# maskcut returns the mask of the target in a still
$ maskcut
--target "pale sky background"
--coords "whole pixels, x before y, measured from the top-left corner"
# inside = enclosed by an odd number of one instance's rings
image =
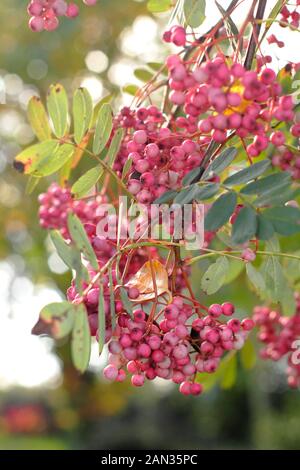
[[[51,286],[34,286],[30,280],[24,276],[23,260],[15,256],[0,263],[0,389],[17,385],[32,387],[43,385],[56,386],[60,381],[61,364],[52,352],[53,343],[50,339],[31,336],[30,331],[37,319],[40,309],[47,303],[59,300],[62,295]],[[164,16],[158,23],[150,16],[140,16],[134,20],[132,26],[125,29],[118,40],[121,51],[125,56],[109,67],[109,79],[118,86],[137,82],[133,74],[134,66],[148,61],[163,60],[162,51],[159,40],[164,22]],[[108,66],[108,59],[102,51],[100,43],[100,49],[90,51],[86,57],[87,71],[80,84],[88,88],[95,101],[99,100],[105,93],[102,83],[97,74],[106,70]],[[278,49],[274,44],[267,49],[274,58],[273,68],[284,66],[287,61],[299,61],[299,35],[276,25],[271,29],[287,46],[283,49]],[[32,134],[29,127],[15,110],[0,116],[0,136],[14,136],[20,145],[25,145],[31,142]],[[0,75],[0,95],[5,91],[16,98],[22,107],[26,107],[27,101],[36,90],[32,86],[23,83],[21,79],[11,72]],[[219,15],[213,0],[207,0],[207,18],[199,31],[206,31]],[[28,74],[40,74],[41,78],[47,74],[47,63],[35,59],[28,64]],[[2,184],[0,188],[1,203],[10,207],[23,196],[14,189],[10,192],[9,198],[5,199],[5,189]],[[66,268],[49,246],[49,266],[52,271],[58,273]],[[233,16],[235,23],[241,22],[250,4],[250,0],[245,0]],[[94,348],[91,361],[91,368],[98,369],[102,366]],[[268,12],[275,5],[275,0],[268,0]],[[226,8],[230,0],[219,0],[221,5]],[[33,243],[28,234],[24,234],[27,243]],[[131,102],[131,97],[124,97],[124,102]],[[2,160],[0,151],[0,169]]]

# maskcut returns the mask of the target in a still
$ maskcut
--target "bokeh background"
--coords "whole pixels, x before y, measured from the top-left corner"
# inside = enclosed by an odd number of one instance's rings
[[[300,394],[286,388],[283,364],[274,365],[258,363],[253,371],[245,372],[240,366],[236,384],[227,391],[216,387],[199,398],[183,398],[172,385],[156,382],[134,391],[129,383],[108,385],[101,379],[101,363],[94,349],[89,372],[80,377],[70,364],[68,344],[60,344],[57,350],[51,339],[33,337],[30,332],[42,305],[62,298],[71,278],[65,266],[53,251],[46,234],[38,226],[36,197],[42,186],[31,196],[25,196],[25,180],[12,169],[12,159],[22,146],[30,144],[34,139],[26,120],[26,105],[31,96],[38,93],[43,97],[50,83],[60,81],[70,92],[79,85],[87,87],[95,102],[111,93],[115,95],[113,106],[130,103],[131,97],[119,91],[127,83],[140,84],[133,74],[134,68],[148,61],[163,61],[167,50],[160,42],[161,32],[168,21],[168,15],[151,16],[144,0],[99,0],[97,7],[81,8],[80,17],[74,21],[64,20],[57,32],[34,34],[27,27],[26,0],[1,0],[0,11],[0,294],[0,449],[194,449],[251,448],[300,449]],[[238,266],[233,266],[228,282],[210,302],[228,298],[238,305],[242,312],[250,312],[259,301],[246,285],[246,280]],[[288,45],[284,50],[271,49],[275,67],[281,67],[289,60],[297,61],[298,36],[282,28],[278,34]],[[217,17],[214,2],[209,0],[205,29]],[[199,284],[201,266],[194,269],[193,283],[200,296]],[[287,250],[299,248],[299,238],[294,237],[284,246]],[[236,16],[237,21],[242,20],[243,8]],[[226,7],[229,1],[221,0],[222,7]],[[268,1],[269,10],[275,2]]]

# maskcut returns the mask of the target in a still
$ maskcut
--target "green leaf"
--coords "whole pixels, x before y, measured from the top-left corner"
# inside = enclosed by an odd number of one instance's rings
[[[56,172],[66,164],[72,157],[74,153],[75,149],[72,144],[64,144],[59,146],[57,150],[51,155],[47,155],[42,157],[43,158],[38,159],[32,164],[31,169],[29,173],[39,177],[48,176]]]
[[[81,304],[77,306],[75,314],[74,326],[72,334],[71,345],[71,350],[72,360],[75,367],[79,372],[83,373],[87,368],[89,364],[90,357],[91,351],[91,339],[90,330],[87,312],[85,306]]]
[[[177,195],[178,195],[178,192],[174,190],[169,190],[163,194],[152,203],[155,204],[161,204],[165,203],[172,202]]]
[[[289,236],[300,232],[300,209],[298,208],[287,206],[280,207],[275,207],[267,209],[263,212],[263,216],[269,220],[272,224],[276,232],[282,235]]]
[[[226,390],[229,389],[235,384],[237,375],[237,359],[236,355],[233,355],[226,363],[226,368],[225,366],[223,370],[222,368],[222,377],[220,385],[222,389]]]
[[[226,149],[216,158],[215,158],[205,171],[200,179],[204,180],[214,175],[218,175],[222,173],[232,162],[236,156],[237,154],[237,149],[233,147],[231,147]]]
[[[220,185],[217,183],[210,183],[206,185],[201,187],[200,185],[196,197],[197,201],[200,201],[209,199],[215,195],[219,191]]]
[[[153,77],[153,73],[145,69],[140,68],[134,70],[134,75],[137,79],[142,81],[145,82],[149,82]]]
[[[91,245],[83,225],[78,217],[72,213],[68,213],[68,228],[72,239],[75,244],[79,250],[83,253],[86,258],[90,263],[93,269],[98,270],[99,268],[97,259],[94,251]]]
[[[241,273],[244,269],[245,264],[243,260],[239,259],[229,259],[229,269],[226,275],[225,281],[224,284],[231,284]]]
[[[96,154],[100,154],[105,147],[110,137],[113,128],[112,111],[111,107],[108,103],[104,103],[101,107],[99,111],[97,119],[95,128],[95,132],[93,146],[93,152]]]
[[[125,85],[122,89],[123,92],[128,94],[134,96],[137,94],[140,89],[137,85],[129,84],[127,85]]]
[[[251,180],[256,178],[262,174],[270,167],[271,163],[269,159],[267,159],[256,163],[232,175],[225,180],[224,184],[229,186],[234,185],[239,185],[247,182]]]
[[[254,201],[255,206],[262,207],[270,205],[274,206],[277,205],[281,205],[288,201],[295,199],[299,196],[299,189],[294,190],[289,187],[289,185],[284,186],[284,185],[279,188],[274,188],[268,191],[267,191],[256,199]]]
[[[74,307],[70,302],[62,302],[52,303],[46,306],[41,310],[40,315],[40,319],[47,324],[48,327],[50,327],[51,334],[53,338],[58,340],[63,338],[70,334],[72,330],[74,322]]]
[[[73,195],[74,194],[76,198],[80,198],[86,195],[96,184],[99,180],[103,174],[104,171],[102,166],[101,165],[97,165],[89,170],[80,177],[73,185],[71,190]]]
[[[191,203],[194,199],[195,200],[200,189],[197,184],[193,184],[188,188],[184,189],[177,194],[174,200],[174,203],[182,205]]]
[[[82,264],[81,255],[80,251],[72,244],[67,244],[61,235],[58,231],[51,231],[50,236],[53,243],[56,249],[58,254],[63,261],[69,268],[71,270],[75,270],[76,272],[75,280],[76,288],[79,293],[82,293],[82,282],[89,282],[89,275],[86,267]]]
[[[68,129],[68,100],[66,92],[64,88],[61,84],[56,84],[50,86],[47,96],[47,107],[49,115],[52,121],[53,126],[55,135],[59,138],[63,137],[66,133]]]
[[[269,256],[263,264],[262,267],[261,272],[264,278],[269,298],[273,301],[281,301],[283,289],[286,287],[286,282],[283,273],[281,265],[276,256]]]
[[[256,235],[259,240],[267,240],[271,238],[274,234],[275,231],[273,226],[272,223],[261,214],[257,214],[257,230]]]
[[[261,175],[269,168],[271,164],[270,160],[262,160],[262,161],[249,166],[238,172],[230,176],[223,182],[228,186],[232,186],[245,183],[256,178]]]
[[[243,347],[240,352],[241,362],[245,370],[252,370],[256,363],[256,352],[253,343],[249,338],[245,343]]]
[[[206,295],[210,295],[216,292],[221,288],[225,281],[227,273],[229,269],[229,263],[226,257],[222,256],[214,263],[210,265],[206,272],[204,274],[202,278],[201,285],[202,290],[208,294]]]
[[[56,249],[58,254],[62,260],[70,269],[74,269],[74,254],[71,246],[66,243],[59,231],[55,230],[50,232],[50,237]]]
[[[114,164],[114,163],[120,149],[122,141],[124,136],[124,132],[123,129],[119,128],[115,133],[113,137],[106,157],[108,162],[108,164],[112,169]]]
[[[169,0],[148,0],[147,7],[150,12],[154,13],[158,13],[165,12],[172,8],[172,2]]]
[[[124,180],[131,169],[133,162],[132,158],[128,158],[125,163],[122,171],[122,180]]]
[[[59,146],[57,142],[53,140],[48,140],[38,144],[28,147],[15,157],[13,165],[16,170],[22,173],[27,174],[32,173],[32,167],[36,162],[44,158],[51,157],[55,153]]]
[[[239,245],[244,243],[254,237],[255,237],[257,229],[257,221],[256,212],[252,208],[248,207],[243,207],[238,214],[236,220],[233,225],[232,230],[232,239],[233,243]]]
[[[32,129],[37,137],[40,141],[51,140],[51,130],[48,117],[44,106],[42,103],[40,98],[34,95],[30,100],[28,104],[27,114]]]
[[[220,196],[214,203],[208,212],[205,218],[205,231],[216,231],[225,224],[233,213],[235,209],[237,202],[237,198],[236,194],[232,192],[228,192]]]
[[[291,182],[291,177],[289,173],[285,172],[279,172],[281,173],[276,173],[252,182],[243,187],[240,192],[243,194],[251,195],[252,194],[263,194],[271,189],[276,189],[278,190]]]
[[[197,181],[201,174],[202,169],[199,167],[197,167],[192,170],[185,175],[182,181],[182,185],[185,186],[186,186]]]
[[[262,275],[250,262],[246,263],[246,271],[248,278],[250,282],[253,286],[254,288],[261,297],[262,293],[263,295],[266,288],[264,277]]]
[[[98,340],[99,354],[101,355],[103,348],[105,344],[106,321],[105,315],[104,294],[103,287],[101,283],[100,282],[99,291],[98,313]]]
[[[186,23],[193,28],[195,28],[201,25],[204,21],[206,16],[205,17],[206,1],[204,0],[184,0],[184,15]]]
[[[86,88],[79,88],[74,92],[73,103],[73,108],[74,130],[74,139],[77,144],[80,144],[82,140],[86,133],[90,128],[93,116],[93,102],[91,96]]]

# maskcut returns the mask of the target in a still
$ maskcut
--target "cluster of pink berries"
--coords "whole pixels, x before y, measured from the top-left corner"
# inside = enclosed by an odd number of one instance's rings
[[[217,368],[224,353],[242,347],[249,331],[254,327],[251,319],[245,319],[241,322],[233,317],[226,323],[219,321],[220,315],[233,316],[234,306],[230,303],[214,304],[208,309],[201,307],[202,310],[207,311],[207,316],[183,301],[181,297],[175,297],[172,302],[151,320],[142,309],[135,310],[132,318],[124,311],[124,307],[116,288],[118,284],[116,273],[112,271],[112,280],[115,287],[115,313],[117,320],[117,326],[112,325],[109,277],[106,273],[101,278],[104,294],[104,306],[106,319],[105,330],[105,342],[109,344],[109,364],[104,371],[105,377],[111,380],[123,381],[126,377],[126,371],[132,375],[131,381],[134,386],[141,386],[146,379],[151,380],[157,377],[171,380],[180,386],[180,392],[186,395],[199,395],[203,387],[195,381],[197,372],[206,372],[213,373]],[[68,212],[72,211],[81,219],[99,262],[99,268],[103,267],[116,252],[116,242],[99,237],[96,232],[96,226],[101,217],[97,209],[105,199],[99,197],[90,201],[85,200],[77,201],[72,198],[70,190],[53,183],[46,193],[40,195],[40,221],[43,228],[60,230],[63,236],[68,240],[67,219]],[[68,300],[75,303],[83,301],[87,309],[91,335],[98,337],[98,318],[99,284],[83,284],[84,298],[76,291],[74,280],[67,292]],[[128,266],[126,254],[120,259],[119,268],[121,274],[127,269],[124,282],[128,280],[142,267],[149,257],[149,252],[140,247],[133,253]],[[177,268],[175,288],[179,295],[185,285],[180,267]],[[128,290],[128,297],[133,300],[139,295],[139,290],[131,286]],[[94,279],[97,273],[88,267],[90,282]],[[150,257],[160,259],[155,248],[151,248]]]
[[[57,29],[59,22],[59,17],[65,16],[69,18],[74,18],[78,16],[79,12],[79,7],[74,2],[69,3],[65,0],[31,0],[27,9],[30,16],[29,25],[30,29],[35,32],[40,32],[44,30],[51,31]],[[95,5],[98,0],[83,0],[84,4],[89,5]]]
[[[300,346],[294,346],[294,342],[300,339],[300,294],[295,294],[297,304],[296,313],[290,317],[283,316],[278,312],[267,307],[259,306],[254,309],[253,319],[256,325],[259,329],[258,335],[258,339],[266,345],[261,351],[260,354],[263,359],[270,359],[274,361],[278,361],[284,357],[287,358],[288,366],[286,371],[288,384],[292,388],[296,388],[300,387],[300,354],[295,350]],[[294,354],[297,361],[294,360]]]
[[[106,196],[98,196],[90,200],[73,200],[70,188],[64,188],[53,182],[45,193],[40,194],[38,199],[40,206],[39,211],[40,225],[46,230],[57,229],[61,231],[62,235],[66,238],[68,238],[67,224],[67,217],[69,212],[75,213],[86,227],[87,232],[95,230],[96,225],[103,216],[102,210],[99,214],[99,208],[103,203],[107,202]]]
[[[280,25],[283,27],[287,27],[285,26],[289,25],[294,28],[299,28],[300,20],[300,13],[296,10],[298,9],[296,8],[300,6],[300,0],[296,0],[296,5],[294,4],[295,8],[292,10],[289,9],[288,5],[284,5],[281,10],[280,12],[281,16],[280,21]]]
[[[300,158],[299,153],[295,153],[291,150],[284,147],[283,148],[279,148],[276,152],[272,157],[272,164],[276,167],[280,168],[281,170],[289,172],[294,180],[298,180],[299,182],[300,176]]]
[[[149,204],[169,190],[180,188],[183,176],[190,171],[201,164],[209,138],[200,136],[196,141],[191,139],[184,133],[180,131],[172,131],[167,127],[163,127],[165,120],[160,110],[154,105],[147,108],[142,107],[134,111],[124,107],[116,118],[115,125],[124,127],[127,132],[114,169],[121,172],[124,165],[128,158],[132,160],[132,170],[128,180],[128,189],[137,199],[140,203]]]
[[[194,309],[179,297],[175,297],[171,303],[151,323],[145,312],[141,309],[135,310],[133,319],[126,314],[119,315],[118,324],[108,345],[109,351],[109,363],[104,370],[104,376],[109,380],[121,381],[125,380],[127,371],[131,376],[131,382],[133,386],[142,386],[146,379],[152,380],[158,377],[179,384],[179,391],[185,395],[199,395],[202,391],[202,385],[195,380],[197,372],[214,373],[218,367],[221,358],[226,351],[237,350],[243,347],[246,337],[255,324],[248,317],[241,322],[237,319],[233,318],[224,323],[219,320],[220,315],[231,316],[234,312],[234,306],[230,303],[214,304],[209,307],[207,315],[193,320]]]
[[[225,142],[229,133],[233,132],[243,140],[252,139],[246,148],[250,157],[258,157],[271,143],[277,147],[285,144],[285,137],[281,131],[273,132],[269,123],[274,119],[278,122],[291,122],[295,117],[293,100],[290,95],[281,96],[282,92],[281,86],[277,81],[275,72],[270,67],[265,67],[259,71],[248,71],[239,63],[227,63],[223,56],[218,56],[201,66],[192,67],[189,61],[185,62],[179,55],[170,55],[167,60],[167,65],[169,72],[170,101],[177,106],[183,107],[185,115],[175,118],[175,125],[189,133],[211,138],[219,143]]]

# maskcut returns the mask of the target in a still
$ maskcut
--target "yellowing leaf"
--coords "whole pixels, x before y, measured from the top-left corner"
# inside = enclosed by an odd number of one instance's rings
[[[131,300],[138,303],[146,302],[155,298],[155,288],[158,296],[167,293],[170,297],[171,295],[168,288],[168,274],[166,269],[164,265],[157,260],[147,261],[142,267],[130,280],[126,285],[128,287],[134,287],[139,290],[140,294],[137,299]],[[155,285],[153,281],[153,277],[155,281]]]

